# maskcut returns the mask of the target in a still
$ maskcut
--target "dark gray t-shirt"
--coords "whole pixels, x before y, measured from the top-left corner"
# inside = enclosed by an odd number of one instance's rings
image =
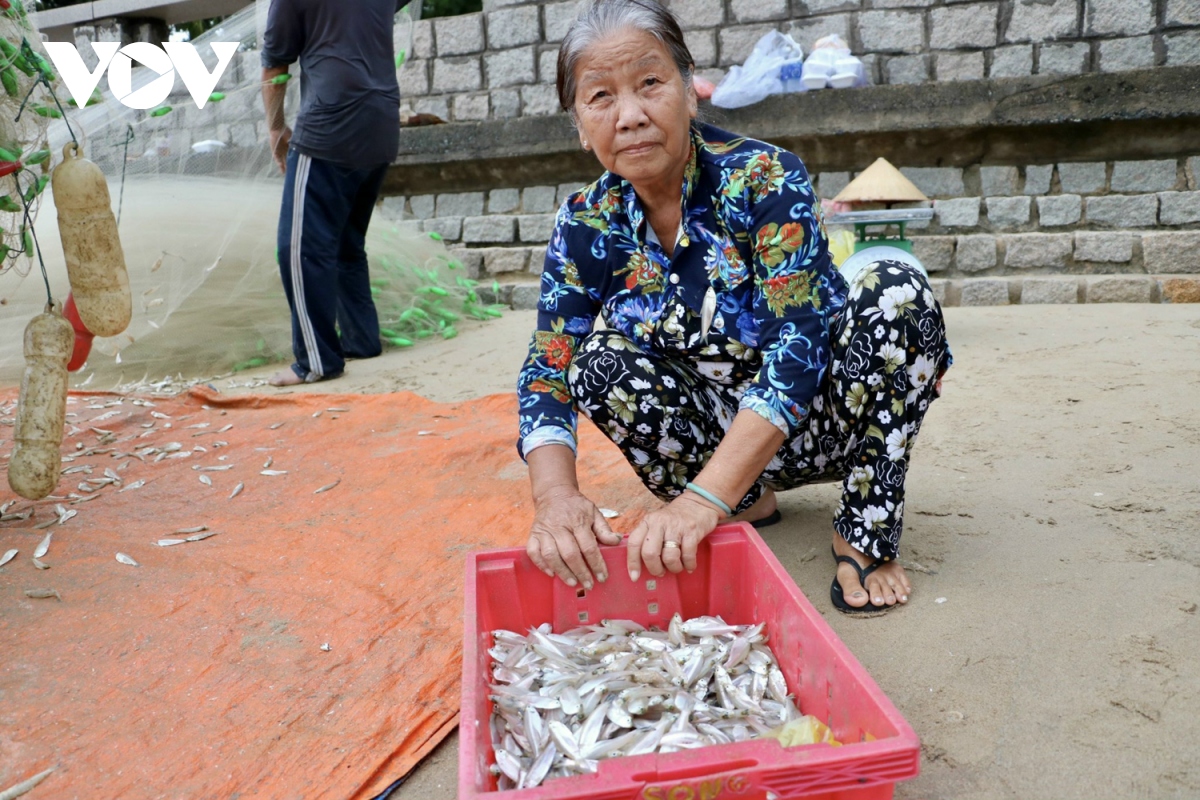
[[[312,157],[358,168],[393,162],[398,150],[399,96],[392,40],[393,16],[410,0],[271,0],[260,60],[265,69],[301,62],[301,105],[291,141],[298,151]]]

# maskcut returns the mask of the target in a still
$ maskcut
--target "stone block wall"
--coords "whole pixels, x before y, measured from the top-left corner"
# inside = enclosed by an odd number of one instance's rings
[[[1038,274],[1083,275],[1200,273],[1200,157],[1172,160],[1069,163],[1017,167],[901,168],[933,201],[935,212],[932,222],[909,226],[915,253],[933,276],[940,278],[1007,278]],[[514,285],[533,282],[539,274],[557,206],[579,185],[569,184],[462,193],[384,198],[378,212],[405,231],[438,233],[473,276]],[[819,195],[828,198],[836,194],[854,175],[828,172],[814,176]]]
[[[454,256],[463,263],[471,277],[515,283],[534,281],[541,272],[546,246],[553,228],[556,210],[569,194],[581,188],[576,182],[559,185],[494,189],[489,191],[388,197],[381,200],[377,213],[403,231],[433,233],[442,237]]]
[[[666,0],[681,21],[700,74],[717,83],[730,65],[742,63],[760,37],[774,28],[789,33],[809,52],[817,39],[833,32],[843,37],[865,64],[873,84],[896,84],[1128,70],[1156,66],[1200,63],[1200,4],[1195,0]],[[554,88],[557,47],[579,8],[576,1],[485,0],[483,13],[416,21],[410,61],[400,71],[402,101],[410,111],[432,113],[452,122],[560,113]]]

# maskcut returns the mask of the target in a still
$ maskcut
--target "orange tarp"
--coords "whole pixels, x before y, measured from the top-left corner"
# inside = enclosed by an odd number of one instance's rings
[[[30,796],[61,798],[371,798],[409,770],[456,725],[460,686],[463,564],[467,551],[523,543],[533,514],[526,472],[514,449],[516,397],[498,396],[443,406],[411,394],[232,397],[197,390],[190,395],[136,406],[133,398],[104,394],[71,395],[65,453],[78,456],[63,467],[92,466],[62,477],[56,495],[63,498],[111,468],[122,483],[101,487],[98,499],[73,504],[67,499],[40,501],[29,519],[0,522],[0,552],[19,547],[20,555],[0,570],[0,789],[57,764],[58,770]],[[615,526],[627,532],[650,500],[618,452],[591,425],[584,425],[580,480],[596,503],[624,511]],[[218,535],[201,541],[160,548],[154,543],[178,530],[203,525]],[[43,572],[32,565],[32,552],[48,530],[54,533]],[[55,502],[79,514],[45,530],[33,526],[55,519]],[[63,600],[26,598],[31,588],[55,588]],[[0,427],[0,453],[10,454],[12,427]],[[115,553],[130,554],[141,566],[118,564]],[[7,513],[21,512],[32,504],[20,500]],[[0,504],[14,497],[4,484]],[[149,453],[142,462],[123,453]],[[11,413],[12,396],[0,400]]]

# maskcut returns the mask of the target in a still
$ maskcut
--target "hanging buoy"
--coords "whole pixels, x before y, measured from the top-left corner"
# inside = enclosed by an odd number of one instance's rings
[[[69,294],[64,306],[63,315],[71,325],[74,331],[74,347],[67,368],[69,372],[74,372],[80,369],[86,362],[90,354],[94,336],[86,327],[79,317],[73,296]]]
[[[60,233],[70,283],[80,318],[87,329],[96,336],[111,337],[123,332],[131,320],[132,302],[124,257],[105,177],[96,165],[80,155],[78,146],[71,141],[63,147],[63,160],[54,170],[51,184],[54,201],[57,208]]]
[[[24,339],[25,368],[22,379],[14,431],[15,446],[8,467],[8,482],[14,492],[28,500],[39,500],[51,494],[60,479],[61,451],[66,409],[67,389],[67,366],[75,340],[74,330],[55,307],[48,305],[44,313],[33,318],[25,330]]]

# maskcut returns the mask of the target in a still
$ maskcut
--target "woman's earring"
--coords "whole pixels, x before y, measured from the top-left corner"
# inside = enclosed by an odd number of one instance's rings
[[[588,148],[588,143],[586,140],[582,140],[582,145],[585,150],[589,149]]]

